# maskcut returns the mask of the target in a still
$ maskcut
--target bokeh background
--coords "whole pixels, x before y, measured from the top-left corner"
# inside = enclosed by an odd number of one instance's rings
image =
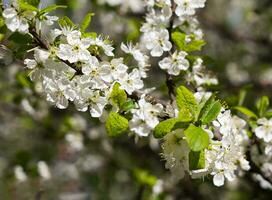
[[[21,60],[24,56],[19,49],[5,48],[6,41],[2,39],[0,53],[0,200],[27,200],[31,199],[40,200],[142,200],[166,200],[195,199],[228,200],[271,199],[272,189],[255,181],[253,177],[247,175],[220,188],[215,187],[207,177],[203,180],[191,180],[187,177],[179,183],[171,183],[170,174],[164,167],[164,162],[160,155],[160,143],[151,137],[135,141],[134,136],[127,135],[117,139],[111,139],[106,136],[105,129],[97,120],[92,119],[88,113],[79,113],[71,106],[66,110],[58,110],[45,101],[39,88],[30,82]],[[207,0],[206,8],[198,11],[198,18],[201,26],[204,31],[207,44],[201,54],[205,56],[205,60],[208,69],[218,77],[220,84],[210,89],[219,91],[218,95],[226,101],[230,106],[245,105],[254,110],[254,105],[257,98],[264,94],[271,97],[272,85],[272,0]],[[42,7],[54,3],[68,5],[68,9],[56,11],[58,16],[67,15],[76,23],[80,23],[86,13],[90,11],[95,12],[90,30],[109,36],[116,45],[117,50],[122,41],[137,41],[140,34],[138,30],[144,19],[143,3],[139,0],[125,0],[123,5],[112,6],[111,0],[46,0],[41,3]],[[167,93],[163,74],[156,64],[151,69],[150,77],[145,83],[150,87],[156,86],[162,95]]]

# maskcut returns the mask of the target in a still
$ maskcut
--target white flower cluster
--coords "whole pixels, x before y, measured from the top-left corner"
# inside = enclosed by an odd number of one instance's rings
[[[175,0],[173,1],[177,4],[177,8],[175,9],[175,13],[179,16],[187,16],[194,15],[197,8],[203,8],[205,5],[206,0]]]
[[[184,177],[185,173],[189,173],[189,154],[190,150],[188,145],[185,139],[184,138],[183,130],[176,130],[172,132],[167,134],[164,138],[164,142],[162,145],[163,154],[162,154],[164,159],[166,160],[165,167],[170,170],[173,177],[174,181],[176,181]]]
[[[218,82],[217,78],[207,71],[207,70],[203,64],[203,60],[201,58],[197,58],[192,67],[192,72],[187,74],[186,79],[189,82],[195,85],[196,88],[202,88],[206,85],[217,85],[218,83]]]
[[[260,142],[260,146],[258,148],[255,144],[251,151],[251,155],[254,163],[258,165],[259,166],[261,171],[267,176],[265,177],[271,177],[272,171],[272,167],[271,163],[272,161],[272,119],[262,118],[261,118],[257,120],[257,126],[254,130],[254,132],[257,138],[260,139],[259,144]],[[262,187],[265,188],[271,189],[272,185],[261,177],[256,175],[256,177],[255,177]]]
[[[19,7],[17,1],[13,1],[12,3],[12,7],[7,7],[3,12],[3,16],[5,20],[5,24],[6,24],[8,29],[14,32],[17,31],[21,33],[27,33],[29,28],[28,20],[31,20],[36,14],[36,12],[22,12]]]
[[[139,66],[129,68],[123,61],[123,58],[110,58],[114,56],[113,52],[114,48],[100,36],[96,37],[83,37],[80,31],[67,25],[58,29],[54,29],[51,34],[51,45],[42,45],[34,49],[34,59],[25,59],[24,63],[30,71],[31,80],[41,84],[42,88],[46,95],[47,99],[61,109],[68,108],[69,101],[74,102],[77,110],[86,112],[89,108],[92,117],[101,117],[105,107],[109,102],[109,96],[112,88],[115,83],[119,83],[121,88],[125,90],[127,94],[131,94],[136,90],[142,89],[144,85],[142,78],[148,77],[146,73],[148,64],[148,57],[143,54],[137,47],[130,44],[127,46],[122,43],[122,49],[128,54],[132,54]],[[28,32],[29,25],[27,20],[17,15],[17,8],[13,4],[4,9],[4,15],[7,25],[11,31],[23,30],[24,32]],[[100,52],[104,52],[105,56],[100,55],[95,57],[91,50],[92,48],[99,49]],[[47,24],[52,25],[57,18],[53,16],[49,17],[45,12],[46,19],[52,22]],[[40,19],[32,18],[32,21],[40,23]],[[103,57],[104,60],[101,60],[99,56]],[[35,30],[38,32],[41,30]]]
[[[189,170],[189,154],[190,150],[185,139],[182,128],[166,135],[162,146],[163,150],[163,156],[166,161],[166,168],[170,169],[176,179],[183,178],[186,172],[191,174],[193,178],[198,178],[211,174],[213,177],[213,185],[220,186],[224,185],[225,179],[226,177],[228,181],[234,180],[239,170],[250,170],[249,162],[245,158],[245,144],[248,139],[244,129],[246,122],[236,116],[232,117],[230,111],[221,110],[222,111],[214,122],[212,127],[202,127],[209,133],[210,139],[210,143],[209,148],[205,150],[205,168],[197,170]]]
[[[159,10],[159,11],[154,9],[153,7],[148,7],[149,11],[146,17],[146,21],[142,26],[140,30],[143,32],[142,41],[143,45],[149,50],[150,50],[151,56],[155,57],[159,57],[163,55],[164,52],[166,52],[170,51],[172,47],[172,43],[170,41],[170,37],[169,33],[167,29],[169,25],[170,19],[172,15],[171,7],[171,3],[168,2],[170,1],[162,1],[161,4],[162,2],[163,9]]]
[[[21,9],[17,0],[12,0],[10,1],[10,5],[6,5],[6,7],[3,12],[3,17],[4,17],[7,28],[13,32],[17,31],[24,34],[29,32],[29,28],[30,28],[29,24],[34,20],[38,12],[34,11],[26,10]],[[53,25],[54,22],[58,20],[58,17],[48,15],[48,13],[44,13],[42,17],[41,17],[35,21],[35,26],[37,26],[40,30],[44,25],[49,26]]]
[[[149,134],[155,127],[159,122],[158,116],[163,110],[163,106],[160,104],[153,105],[145,100],[143,95],[143,97],[139,100],[138,104],[138,108],[131,111],[133,113],[133,117],[129,125],[130,125],[130,129],[135,132],[138,136],[148,136]]]
[[[220,186],[224,185],[225,177],[229,181],[233,181],[235,178],[238,170],[246,170],[246,171],[250,169],[249,162],[245,158],[245,141],[248,139],[245,130],[246,122],[236,116],[232,116],[229,110],[220,113],[216,121],[213,122],[215,128],[214,133],[216,135],[218,134],[222,139],[218,141],[212,138],[210,149],[206,150],[206,168],[207,172],[213,175],[213,182],[216,186]]]
[[[169,57],[164,58],[163,60],[159,62],[159,65],[161,69],[163,69],[167,70],[168,74],[177,76],[178,74],[179,76],[180,71],[183,70],[185,71],[186,70],[189,68],[189,61],[184,57],[188,54],[185,52],[182,51],[178,52],[174,52],[174,54]]]
[[[203,59],[197,58],[190,68],[190,63],[187,57],[188,53],[184,51],[173,50],[174,49],[172,39],[170,35],[172,29],[177,28],[187,35],[185,37],[185,42],[190,43],[194,37],[194,39],[201,40],[203,36],[202,30],[199,28],[198,21],[194,15],[197,8],[203,8],[205,4],[205,0],[177,0],[173,1],[167,0],[147,0],[146,3],[148,12],[146,16],[146,21],[140,29],[143,33],[141,41],[142,45],[146,47],[146,49],[150,51],[151,56],[156,57],[160,57],[164,55],[164,51],[168,53],[159,63],[160,68],[166,71],[169,75],[176,76],[180,75],[181,71],[186,72],[186,78],[188,82],[192,82],[197,88],[206,85],[218,84],[218,80],[208,73],[203,64]]]
[[[256,136],[260,139],[263,139],[264,142],[268,143],[272,142],[272,119],[262,118],[257,120],[258,127],[256,129],[255,127],[255,132]]]

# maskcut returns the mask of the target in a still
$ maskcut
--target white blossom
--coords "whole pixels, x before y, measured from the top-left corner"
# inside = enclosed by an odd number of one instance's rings
[[[42,80],[43,74],[45,74],[46,73],[45,66],[46,68],[45,64],[47,60],[49,57],[50,53],[47,51],[40,49],[35,49],[34,52],[34,59],[26,59],[24,60],[24,64],[25,64],[27,68],[32,70],[30,74],[31,81],[32,80],[38,81]]]
[[[260,118],[262,119],[258,119],[257,123],[259,126],[254,130],[257,137],[264,140],[266,142],[271,142],[272,140],[272,119]]]
[[[47,78],[45,77],[43,82],[45,93],[46,91],[47,100],[53,103],[60,109],[64,109],[68,107],[69,102],[68,100],[74,101],[76,95],[75,92],[72,87],[70,82],[67,78],[63,77],[62,77],[59,79],[53,79]]]
[[[163,59],[163,60],[159,62],[159,65],[161,69],[167,70],[168,74],[177,76],[178,75],[179,75],[181,70],[187,70],[189,67],[189,61],[184,57],[188,54],[185,52],[181,51],[177,52],[178,51],[174,52],[172,56],[171,57],[167,57]]]
[[[48,26],[52,26],[59,18],[56,16],[51,16],[47,14],[49,13],[45,13],[43,16],[44,20],[43,20],[46,25]]]
[[[100,89],[107,88],[107,85],[103,82],[105,81],[109,81],[110,83],[110,68],[104,65],[101,66],[97,58],[93,56],[89,56],[89,57],[86,62],[86,64],[83,64],[82,69],[83,74],[87,76],[85,76],[86,79],[90,79],[90,83],[92,83],[92,88],[95,89]]]
[[[178,129],[174,131],[169,133],[164,137],[164,141],[162,145],[163,154],[162,155],[163,157],[166,161],[165,167],[171,171],[173,179],[178,180],[184,177],[186,172],[189,172],[189,154],[190,150],[188,146],[188,143],[184,139],[184,135],[183,130]]]
[[[195,86],[198,87],[206,85],[216,85],[218,84],[218,80],[212,74],[208,72],[207,71],[203,65],[203,60],[199,58],[194,62],[192,69],[192,73],[188,74],[187,79],[188,81],[193,82],[197,85]]]
[[[91,45],[95,45],[102,48],[107,56],[114,56],[113,52],[114,48],[109,44],[103,41],[102,37],[97,37],[95,38],[89,38],[90,42]]]
[[[160,104],[153,105],[145,100],[143,95],[143,97],[139,100],[138,104],[139,108],[138,109],[134,109],[132,110],[133,116],[129,123],[130,129],[138,135],[141,136],[148,136],[151,130],[155,128],[155,127],[159,122],[158,115],[162,112],[163,108],[164,107]]]
[[[132,94],[135,90],[142,89],[144,85],[140,75],[139,70],[135,69],[130,73],[128,74],[126,73],[121,76],[120,77],[118,81],[119,82],[121,86],[120,88],[126,90],[126,91],[128,94]]]
[[[177,5],[175,12],[178,16],[187,15],[194,15],[195,13],[195,9],[199,8],[203,8],[205,5],[206,0],[174,0]]]
[[[146,78],[147,76],[147,71],[149,70],[148,66],[149,68],[148,60],[149,62],[149,57],[143,53],[137,45],[134,46],[130,43],[126,45],[123,42],[121,45],[121,48],[125,53],[130,54],[132,55],[134,59],[138,62],[138,67],[140,74],[142,78]]]
[[[160,30],[151,32],[145,35],[144,39],[146,46],[146,48],[150,50],[153,57],[158,57],[162,56],[163,52],[166,51],[170,51],[172,47],[172,43],[169,40],[169,34],[167,30],[166,29],[162,29]]]
[[[103,110],[108,101],[107,101],[106,97],[101,96],[99,92],[100,91],[94,91],[89,98],[90,112],[91,116],[94,117],[101,117],[103,113]]]
[[[114,58],[116,59],[112,59],[110,63],[109,62],[105,62],[101,64],[101,68],[104,69],[104,72],[101,77],[104,81],[108,82],[112,82],[119,79],[121,75],[126,73],[128,68],[123,62],[123,58]]]
[[[13,32],[18,31],[22,33],[27,33],[29,28],[28,22],[27,19],[22,16],[19,16],[16,10],[12,7],[7,7],[9,8],[4,9],[3,14],[4,19],[5,17],[5,22],[7,26],[7,28]]]
[[[85,38],[81,39],[81,33],[78,31],[75,30],[67,34],[67,44],[60,44],[59,49],[57,52],[57,55],[60,59],[67,60],[71,63],[75,63],[79,61],[87,61],[90,56],[90,52],[87,50],[91,44],[91,42],[89,38]]]

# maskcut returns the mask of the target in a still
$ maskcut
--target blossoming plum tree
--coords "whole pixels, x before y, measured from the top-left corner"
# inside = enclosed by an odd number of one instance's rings
[[[214,91],[209,90],[209,86],[218,84],[218,80],[205,68],[205,61],[201,55],[195,53],[201,50],[205,43],[202,30],[198,27],[198,21],[195,14],[198,8],[204,8],[206,0],[145,0],[139,6],[145,5],[146,12],[145,21],[140,28],[141,36],[137,44],[122,42],[117,48],[123,52],[124,57],[118,57],[112,42],[109,38],[87,30],[92,19],[93,13],[87,14],[80,25],[75,24],[66,16],[61,18],[49,15],[54,10],[66,7],[54,4],[40,10],[38,0],[13,0],[1,2],[1,26],[8,28],[3,34],[10,40],[19,37],[26,41],[24,63],[32,81],[41,86],[44,95],[48,101],[60,109],[66,109],[70,103],[74,104],[77,110],[83,112],[90,112],[90,117],[99,119],[106,127],[109,137],[116,137],[131,132],[137,139],[151,135],[162,141],[162,156],[165,160],[165,167],[171,171],[175,180],[179,180],[187,173],[193,178],[212,176],[214,185],[221,186],[227,181],[232,181],[239,175],[246,173],[258,173],[267,183],[272,184],[272,177],[265,172],[264,166],[272,160],[272,132],[271,111],[269,111],[269,99],[265,97],[261,98],[257,104],[258,114],[244,107],[236,107],[230,110],[223,100],[217,98]],[[152,94],[154,89],[146,88],[144,83],[151,67],[158,67],[165,72],[169,96],[168,100],[159,99]],[[261,151],[253,154],[252,147],[258,147]],[[121,1],[109,1],[108,3],[119,5]],[[124,56],[134,60],[132,65]],[[51,32],[43,31],[46,26]],[[258,157],[259,153],[265,156]],[[240,118],[237,114],[245,119]]]

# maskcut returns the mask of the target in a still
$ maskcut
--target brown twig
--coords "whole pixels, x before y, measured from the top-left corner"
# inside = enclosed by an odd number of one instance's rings
[[[169,99],[170,97],[170,102],[173,103],[175,99],[175,84],[173,80],[173,77],[167,73],[166,74],[166,85],[168,89]],[[172,38],[171,31],[172,33],[172,29],[174,22],[175,17],[174,13],[171,17],[169,22],[168,33],[169,31],[170,42],[171,40],[172,44],[174,44]],[[176,7],[176,2],[175,4],[174,0],[171,0],[172,10],[173,14],[174,12]],[[172,48],[171,53],[173,53],[173,49],[175,48]],[[169,55],[171,56],[170,52]]]

